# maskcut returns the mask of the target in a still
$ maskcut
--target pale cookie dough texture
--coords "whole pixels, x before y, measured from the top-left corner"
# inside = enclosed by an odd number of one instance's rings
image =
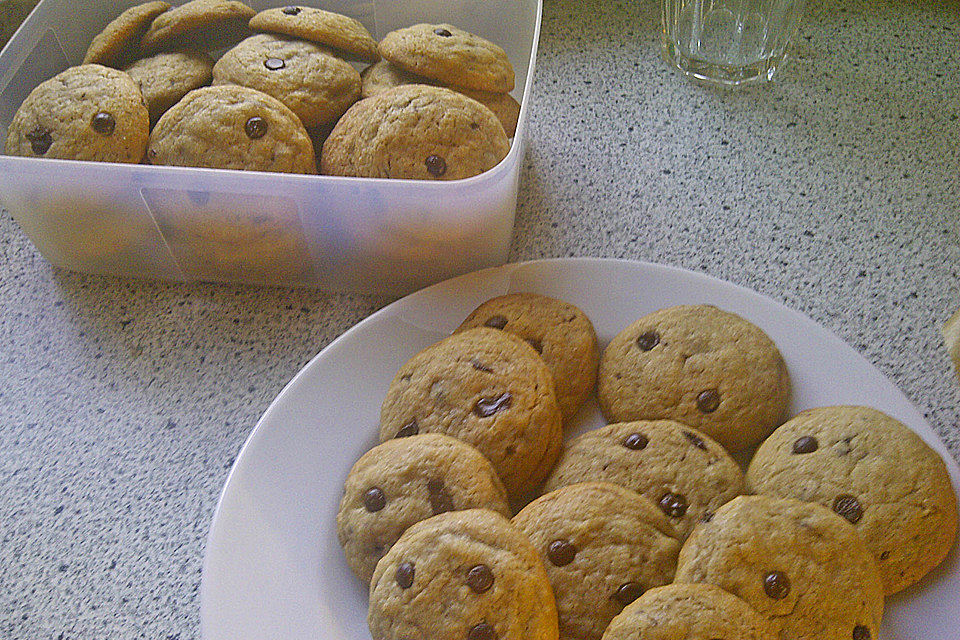
[[[744,492],[744,481],[739,466],[719,444],[701,432],[676,422],[663,420],[618,423],[587,432],[567,443],[561,456],[544,486],[544,490],[551,491],[567,485],[592,480],[609,482],[626,487],[650,499],[668,518],[684,539],[702,518],[708,517],[721,506]]]
[[[419,640],[442,639],[473,640],[558,640],[558,627],[555,600],[539,554],[526,537],[499,514],[481,509],[444,513],[411,526],[377,565],[370,587],[368,622],[373,640]]]
[[[779,428],[758,448],[747,473],[748,491],[818,503],[836,512],[851,522],[877,560],[887,596],[916,582],[943,560],[955,542],[958,527],[957,498],[944,462],[920,437],[900,422],[875,409],[858,406],[837,406],[806,410]]]
[[[209,85],[212,80],[213,60],[204,52],[170,52],[160,54],[139,60],[124,69],[139,85],[149,110],[151,124],[155,124],[164,113],[191,91]]]
[[[572,418],[594,388],[599,357],[599,350],[595,330],[589,318],[575,305],[545,296],[531,293],[516,293],[497,297],[482,304],[465,319],[457,331],[479,327],[487,327],[502,330],[526,340],[541,356],[553,374],[558,401],[565,421]]]
[[[479,508],[489,509],[509,518],[510,511],[505,490],[490,462],[473,447],[451,437],[439,434],[424,434],[388,441],[372,449],[360,458],[349,473],[337,516],[338,538],[351,569],[362,579],[369,583],[377,563],[407,528],[415,523],[444,512]]]
[[[42,83],[31,92],[15,114],[8,130],[5,146],[6,155],[128,163],[137,163],[142,160],[149,135],[149,119],[148,110],[138,86],[127,74],[101,65],[89,64],[70,68]]]
[[[367,62],[377,62],[380,58],[377,49],[378,44],[363,25],[357,20],[348,16],[316,8],[291,5],[262,11],[250,19],[249,25],[251,29],[287,35],[325,45],[355,56]]]
[[[625,329],[612,340],[601,359],[598,381],[598,400],[608,422],[660,419],[672,419],[704,432],[733,453],[756,445],[785,420],[790,398],[790,387],[787,368],[777,347],[762,330],[739,316],[708,305],[668,307],[643,317]]]
[[[539,486],[554,464],[562,446],[561,416],[550,371],[533,348],[519,338],[499,330],[479,328],[452,335],[418,353],[400,368],[390,385],[381,409],[380,442],[419,433],[444,433],[473,445],[491,461],[512,499],[519,499]]]
[[[156,17],[170,9],[169,3],[159,0],[135,6],[124,11],[115,19],[109,23],[101,33],[94,37],[84,57],[83,64],[97,64],[118,68],[138,57],[140,50],[140,41]]]
[[[711,519],[697,527],[681,549],[675,582],[713,584],[743,599],[771,622],[780,640],[878,640],[884,604],[880,575],[875,561],[852,525],[836,514],[820,505],[766,496],[741,496],[721,507]]]
[[[175,49],[214,50],[230,45],[249,35],[248,21],[255,15],[255,11],[237,0],[193,0],[161,14],[154,20],[143,37],[141,43],[142,50],[149,55],[162,51]]]
[[[625,488],[607,483],[590,482],[568,486],[540,497],[523,508],[513,519],[513,524],[526,534],[542,556],[557,602],[561,640],[599,640],[610,621],[647,589],[669,584],[673,578],[681,542],[680,537],[661,512],[647,499]]]

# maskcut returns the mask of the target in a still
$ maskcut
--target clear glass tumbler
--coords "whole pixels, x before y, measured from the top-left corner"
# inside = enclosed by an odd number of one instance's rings
[[[668,62],[689,76],[715,85],[730,86],[762,82],[772,79],[783,60],[788,46],[797,32],[807,0],[662,0],[663,55]]]

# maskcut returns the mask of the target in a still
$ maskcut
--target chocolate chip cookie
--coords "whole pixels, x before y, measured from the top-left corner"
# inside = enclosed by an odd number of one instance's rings
[[[752,492],[787,497],[820,504],[831,509],[852,523],[877,560],[887,596],[916,582],[943,560],[955,542],[957,531],[957,500],[944,461],[921,438],[900,422],[875,409],[858,406],[837,406],[807,410],[782,425],[758,449],[747,471],[748,489]]]
[[[736,640],[770,640],[775,635],[768,621],[743,600],[715,586],[706,584],[672,584],[649,590],[615,617],[603,635],[602,640],[702,640],[713,639]]]
[[[99,64],[110,67],[119,68],[135,59],[140,52],[140,41],[156,17],[170,9],[170,4],[161,0],[157,0],[132,7],[124,11],[115,19],[109,23],[101,33],[94,37],[83,59],[83,64]]]
[[[594,388],[599,355],[596,333],[588,317],[577,306],[549,297],[531,293],[517,293],[497,297],[482,304],[467,317],[457,330],[484,327],[502,330],[526,340],[541,356],[553,374],[558,402],[565,421],[571,419]]]
[[[381,411],[380,442],[419,433],[443,433],[460,439],[474,446],[491,461],[512,499],[518,499],[536,488],[550,471],[562,447],[561,416],[550,371],[536,352],[527,342],[503,331],[487,328],[478,328],[457,333],[421,351],[402,366],[389,386]]]
[[[647,589],[671,583],[680,546],[680,537],[660,511],[647,499],[625,488],[607,483],[590,482],[567,486],[536,499],[521,510],[512,522],[528,536],[543,558],[557,603],[561,639],[598,640],[611,620]]]
[[[611,422],[658,419],[672,419],[699,429],[733,452],[756,445],[784,420],[790,397],[788,370],[777,347],[761,329],[736,315],[708,305],[670,307],[644,316],[617,335],[606,349],[601,359],[598,380],[598,397],[604,416]]]
[[[15,114],[7,133],[5,151],[7,155],[128,163],[137,163],[142,160],[149,135],[149,114],[139,87],[126,73],[100,65],[88,64],[70,68],[42,83],[31,92]]]
[[[140,59],[124,69],[139,85],[149,110],[151,124],[155,124],[164,113],[191,91],[211,84],[214,61],[204,52],[172,52],[162,53],[146,58]]]
[[[479,509],[444,513],[415,524],[406,531],[377,565],[370,587],[368,622],[373,640],[426,640],[441,639],[484,640],[558,640],[556,604],[540,556],[527,538],[504,517],[491,511]]]
[[[781,640],[877,640],[884,606],[882,585],[876,562],[852,525],[836,514],[820,505],[766,496],[741,496],[721,507],[709,521],[699,524],[681,549],[675,583],[711,583],[743,599],[771,622]]]
[[[485,508],[509,517],[510,511],[505,490],[490,462],[474,448],[454,438],[439,434],[422,434],[406,438],[390,440],[374,448],[361,457],[350,471],[337,517],[338,538],[351,569],[362,579],[369,583],[377,563],[408,527],[417,522],[448,511]]]
[[[418,24],[388,33],[379,44],[379,53],[385,59],[412,73],[450,84],[476,90],[505,93],[513,90],[515,81],[514,71],[507,55],[501,47],[485,39],[449,24]]]
[[[744,481],[739,466],[719,444],[704,434],[674,421],[662,420],[618,423],[587,432],[569,442],[544,486],[544,490],[551,491],[567,485],[590,480],[609,482],[626,487],[647,497],[664,513],[684,539],[701,519],[710,515],[725,503],[744,492]]]
[[[377,43],[362,23],[348,16],[316,8],[300,6],[287,6],[268,9],[255,15],[248,24],[251,29],[281,34],[325,45],[353,55],[364,61],[375,62],[380,59],[377,49]]]
[[[225,47],[237,42],[249,34],[248,22],[256,14],[253,10],[241,2],[234,0],[193,0],[161,14],[154,20],[141,40],[141,48],[149,56],[164,50],[183,49],[211,51]]]
[[[476,101],[450,90],[422,85],[405,85],[361,101],[352,106],[338,122],[324,144],[321,157],[321,172],[330,175],[381,178],[399,178],[433,180],[456,180],[480,174],[497,165],[509,152],[510,145],[502,126],[491,111]]]
[[[309,136],[296,115],[275,98],[250,88],[232,85],[222,85],[193,90],[162,116],[150,136],[147,157],[152,164],[299,173],[315,173],[314,153]]]
[[[259,34],[247,38],[222,56],[213,68],[214,84],[236,84],[259,90],[281,101],[295,113],[307,129],[335,122],[360,96],[360,75],[351,65],[337,57],[330,50],[313,43],[270,34]]]

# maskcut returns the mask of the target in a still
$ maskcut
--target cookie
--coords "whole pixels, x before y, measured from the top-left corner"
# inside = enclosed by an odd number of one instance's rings
[[[527,341],[541,356],[553,374],[557,397],[564,420],[572,418],[594,387],[599,356],[596,333],[588,317],[576,306],[553,298],[531,293],[517,293],[497,297],[482,304],[465,319],[457,331],[479,327],[499,329],[515,335]]]
[[[711,583],[741,598],[770,621],[781,640],[874,640],[878,638],[884,603],[880,575],[875,561],[851,524],[821,505],[767,496],[741,496],[721,507],[708,522],[700,523],[680,551],[675,583]]]
[[[162,116],[150,136],[147,157],[151,164],[300,173],[316,173],[312,144],[306,131],[295,114],[275,98],[253,89],[232,85],[223,85],[193,90]]]
[[[484,508],[509,517],[510,512],[505,489],[489,461],[473,447],[451,437],[439,434],[423,434],[406,438],[390,440],[372,449],[359,459],[349,473],[337,516],[337,533],[350,567],[362,579],[369,583],[377,563],[408,527],[420,521],[447,511]]]
[[[160,15],[154,20],[141,40],[141,48],[148,56],[165,50],[182,49],[211,51],[225,47],[237,42],[249,34],[248,21],[255,15],[255,11],[241,2],[234,0],[192,0]]]
[[[513,519],[514,525],[526,534],[542,556],[557,603],[560,638],[572,640],[599,640],[610,621],[647,589],[671,583],[681,542],[680,537],[660,511],[648,499],[614,484],[590,482],[568,486],[540,497],[523,508]]]
[[[138,86],[126,73],[100,65],[89,64],[70,68],[42,83],[31,92],[15,114],[7,132],[5,151],[6,155],[128,163],[139,163],[143,157],[149,134],[149,114]]]
[[[95,36],[85,54],[82,64],[99,64],[110,67],[119,68],[135,59],[139,53],[141,40],[156,17],[170,9],[170,3],[158,0],[135,6],[124,11],[115,19],[108,24],[102,32]]]
[[[388,33],[379,44],[379,53],[383,58],[412,73],[464,88],[501,93],[506,93],[513,90],[515,81],[514,71],[507,55],[501,47],[485,39],[449,24],[418,24]]]
[[[451,85],[444,85],[434,80],[408,72],[385,60],[369,66],[361,72],[361,98],[368,98],[398,86],[410,84],[424,84],[444,87],[458,92],[479,102],[488,108],[497,116],[509,138],[515,137],[521,106],[509,93],[498,93],[468,89]]]
[[[357,20],[347,16],[317,8],[297,6],[286,6],[281,8],[271,8],[257,14],[249,21],[249,27],[254,30],[276,33],[314,42],[346,52],[368,62],[377,62],[380,58],[377,49],[377,43],[364,26]]]
[[[673,421],[662,420],[618,423],[587,432],[567,443],[561,456],[544,486],[544,490],[552,491],[561,487],[590,480],[609,482],[626,487],[650,499],[668,518],[684,539],[702,518],[708,517],[722,505],[744,492],[744,481],[739,466],[718,443],[702,433]]]
[[[739,316],[708,305],[670,307],[646,315],[626,328],[611,341],[601,359],[598,380],[598,398],[603,413],[609,422],[660,419],[672,419],[693,427],[709,435],[733,453],[757,444],[784,420],[790,397],[790,387],[787,369],[777,347],[762,330]]]
[[[529,540],[504,517],[491,511],[476,509],[441,514],[415,524],[406,531],[377,565],[370,587],[368,622],[373,640],[428,640],[444,638],[470,640],[558,640],[556,604],[541,559]]]
[[[337,123],[324,145],[321,157],[321,172],[330,175],[381,178],[397,178],[435,180],[456,180],[480,174],[497,165],[509,152],[510,144],[502,127],[494,114],[480,103],[450,90],[422,85],[405,85],[361,101],[351,107]]]
[[[770,640],[774,635],[769,623],[743,600],[715,586],[706,584],[672,584],[649,590],[615,617],[603,635],[602,640],[703,640],[714,639],[735,640]]]
[[[421,351],[401,367],[389,387],[381,409],[380,442],[417,433],[443,433],[460,439],[474,446],[491,461],[511,497],[517,499],[535,489],[550,471],[562,447],[561,416],[550,371],[536,352],[523,340],[505,332],[487,328],[478,328],[455,334]]]
[[[292,110],[307,129],[335,122],[360,96],[360,75],[351,65],[335,56],[330,50],[310,42],[289,39],[271,34],[259,34],[247,38],[222,56],[213,68],[214,84],[236,84],[259,90],[279,100]]]
[[[750,464],[746,477],[748,491],[818,503],[833,510],[851,522],[877,560],[886,594],[890,595],[916,582],[942,561],[954,544],[958,528],[957,501],[944,461],[921,438],[900,422],[875,409],[857,406],[836,406],[807,410],[782,425],[760,446]]]
[[[151,124],[155,124],[164,113],[191,91],[211,84],[214,61],[204,52],[169,52],[156,55],[138,60],[124,69],[139,85],[149,110]]]

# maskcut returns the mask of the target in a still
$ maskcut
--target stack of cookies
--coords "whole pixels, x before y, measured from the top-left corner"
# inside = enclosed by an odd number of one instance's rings
[[[349,565],[370,587],[369,624],[374,640],[547,638],[577,640],[672,640],[678,638],[723,638],[727,640],[869,640],[878,638],[885,597],[918,581],[944,558],[957,536],[957,501],[942,459],[907,427],[873,408],[847,406],[812,409],[787,420],[791,392],[788,370],[777,347],[760,328],[738,316],[707,305],[671,307],[646,315],[620,332],[600,354],[591,320],[574,305],[536,294],[512,294],[485,302],[449,337],[415,355],[396,373],[381,408],[380,444],[362,457],[349,474],[336,523]],[[563,442],[563,433],[594,389],[608,425]],[[756,449],[745,475],[731,454],[746,456]]]

